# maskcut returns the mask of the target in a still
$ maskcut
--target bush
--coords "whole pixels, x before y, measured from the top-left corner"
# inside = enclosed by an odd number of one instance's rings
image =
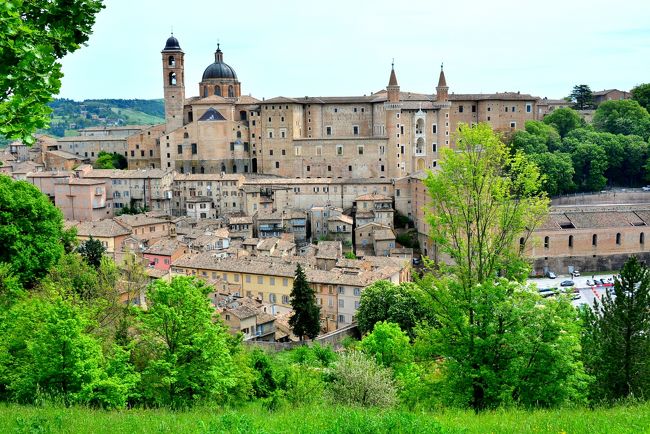
[[[390,369],[383,368],[378,365],[371,358],[357,351],[343,354],[331,370],[331,380],[330,391],[332,400],[338,403],[350,405],[358,405],[366,407],[376,406],[381,407],[393,407],[397,400],[397,393]]]

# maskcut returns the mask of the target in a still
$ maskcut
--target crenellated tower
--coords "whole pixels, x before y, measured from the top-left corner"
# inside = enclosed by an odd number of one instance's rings
[[[183,126],[183,114],[185,94],[184,77],[184,53],[181,48],[178,41],[172,34],[167,40],[164,48],[162,51],[163,77],[166,125],[166,132],[172,131]]]

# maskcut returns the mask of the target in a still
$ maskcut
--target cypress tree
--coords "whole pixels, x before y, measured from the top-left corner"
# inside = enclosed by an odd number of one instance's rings
[[[301,342],[306,334],[312,340],[320,333],[320,309],[316,302],[316,298],[315,293],[307,281],[305,272],[299,263],[296,268],[292,291],[290,295],[291,299],[291,305],[293,309],[293,314],[289,320],[289,324],[292,328],[295,335],[300,337]]]

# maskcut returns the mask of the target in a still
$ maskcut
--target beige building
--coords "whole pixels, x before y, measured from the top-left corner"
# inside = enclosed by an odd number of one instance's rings
[[[113,217],[112,201],[107,197],[105,184],[102,180],[71,178],[63,178],[55,182],[54,187],[54,203],[62,212],[65,220],[88,221],[95,221]]]

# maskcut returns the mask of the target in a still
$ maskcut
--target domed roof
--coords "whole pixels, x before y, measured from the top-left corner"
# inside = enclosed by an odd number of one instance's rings
[[[237,76],[233,68],[227,64],[223,62],[223,53],[220,49],[218,44],[217,52],[216,50],[215,55],[215,62],[207,67],[204,72],[202,78],[203,80],[210,79],[237,79]]]
[[[172,51],[181,50],[181,48],[177,39],[172,34],[167,40],[164,48],[163,51]]]

